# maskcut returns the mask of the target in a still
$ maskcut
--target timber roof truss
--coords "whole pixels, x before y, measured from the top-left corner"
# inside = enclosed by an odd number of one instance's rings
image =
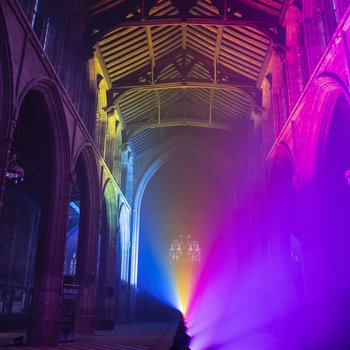
[[[284,46],[279,23],[284,10],[284,5],[281,0],[152,0],[148,1],[98,0],[87,0],[89,14],[91,19],[91,39],[112,87],[108,92],[108,107],[116,107],[124,127],[124,142],[131,144],[139,152],[161,140],[160,128],[183,125],[237,131],[237,127],[249,119],[254,105],[260,105],[260,94],[257,89],[263,77],[268,60],[274,48]]]

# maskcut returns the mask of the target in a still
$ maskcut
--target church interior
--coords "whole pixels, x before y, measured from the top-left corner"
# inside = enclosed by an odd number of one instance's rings
[[[80,335],[94,335],[98,331],[117,333],[120,325],[170,321],[179,324],[171,349],[214,350],[350,350],[350,2],[346,0],[0,0],[0,334],[20,329],[24,332],[23,343],[34,348],[72,342]],[[154,349],[131,346],[122,349]]]

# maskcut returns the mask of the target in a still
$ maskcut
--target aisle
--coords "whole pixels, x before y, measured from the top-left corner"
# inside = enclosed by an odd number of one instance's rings
[[[129,324],[116,324],[114,331],[97,331],[92,335],[76,335],[74,343],[61,344],[58,348],[65,350],[166,350],[171,346],[175,332],[176,332],[177,322],[140,322]],[[23,331],[0,333],[0,348],[11,350],[19,349],[26,350],[38,349],[40,347],[26,346],[14,346],[13,338],[24,335]],[[54,347],[46,346],[39,349],[45,350],[58,349]]]

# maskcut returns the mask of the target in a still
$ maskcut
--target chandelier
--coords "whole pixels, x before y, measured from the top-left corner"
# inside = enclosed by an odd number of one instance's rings
[[[13,179],[16,185],[18,182],[19,181],[23,182],[25,172],[23,168],[17,165],[17,160],[16,162],[17,157],[15,154],[11,154],[10,157],[6,173],[6,178]]]
[[[173,240],[170,246],[169,251],[169,264],[192,263],[199,263],[201,260],[201,249],[198,242],[189,235],[188,234],[185,238],[181,233],[178,237]]]

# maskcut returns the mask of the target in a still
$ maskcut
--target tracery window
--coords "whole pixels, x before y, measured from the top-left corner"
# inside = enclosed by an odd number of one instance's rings
[[[169,250],[169,260],[170,264],[174,264],[178,263],[182,260],[183,256],[184,248],[182,241],[178,239],[174,239],[174,240],[171,244]]]
[[[34,27],[38,13],[39,7],[39,0],[35,0],[33,12],[32,17],[32,21],[31,23],[33,29]]]
[[[72,258],[70,259],[69,270],[69,275],[75,276],[76,270],[76,252],[73,252]]]
[[[129,258],[131,249],[130,232],[130,211],[124,204],[121,209],[120,216],[120,224],[121,246],[121,280],[127,282],[129,278]]]
[[[199,243],[188,234],[184,239],[183,235],[179,235],[178,237],[174,239],[170,245],[169,252],[169,263],[173,265],[183,263],[199,263],[201,260],[201,249]]]
[[[187,244],[187,254],[189,261],[193,262],[194,263],[199,263],[201,260],[201,250],[199,244],[196,240],[189,238],[189,240]]]

